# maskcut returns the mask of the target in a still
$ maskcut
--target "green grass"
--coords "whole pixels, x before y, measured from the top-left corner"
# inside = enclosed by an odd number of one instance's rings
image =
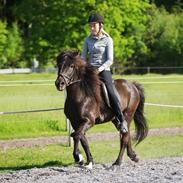
[[[43,74],[22,74],[0,75],[0,111],[6,112],[7,111],[18,111],[36,109],[58,108],[64,106],[64,92],[58,92],[53,84],[57,74]],[[53,111],[53,112],[7,115],[0,115],[0,139],[6,139],[34,137],[44,136],[61,135],[66,135],[65,128],[65,117],[62,111]],[[183,83],[146,83],[149,82],[169,82],[176,81],[183,82],[183,75],[163,75],[151,74],[149,75],[136,75],[114,76],[117,78],[124,78],[137,81],[144,85],[146,96],[146,102],[151,103],[155,103],[175,105],[183,105]],[[151,106],[145,106],[145,112],[150,128],[179,127],[183,127],[183,108],[167,108]],[[110,122],[105,124],[96,126],[90,130],[91,133],[96,132],[117,131]],[[12,84],[10,85],[19,84],[33,84],[26,86],[6,86]],[[37,82],[33,80],[44,80],[46,81]],[[34,85],[40,83],[49,85]],[[1,82],[3,81],[13,81],[11,82]],[[26,83],[21,80],[27,80]]]
[[[25,169],[35,167],[58,166],[66,166],[74,164],[72,153],[72,147],[70,147],[59,145],[51,145],[47,146],[26,148],[20,148],[4,150],[0,150],[0,171],[8,171],[21,169]],[[134,149],[140,158],[141,159],[146,159],[166,157],[172,157],[183,156],[183,136],[160,136],[158,137],[149,137],[136,147]],[[95,163],[111,163],[115,161],[119,152],[119,144],[118,139],[114,141],[94,141],[90,143],[91,151]],[[125,162],[129,159],[125,154]],[[84,156],[83,150],[81,150],[81,151]]]

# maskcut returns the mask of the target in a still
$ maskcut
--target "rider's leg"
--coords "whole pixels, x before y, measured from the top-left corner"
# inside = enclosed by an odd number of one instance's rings
[[[102,78],[101,79],[105,84],[108,91],[111,106],[114,111],[119,124],[119,129],[124,133],[128,132],[127,122],[126,121],[124,116],[122,112],[120,103],[116,95],[113,86],[114,88],[112,81],[112,76],[110,71],[103,71],[98,75]]]

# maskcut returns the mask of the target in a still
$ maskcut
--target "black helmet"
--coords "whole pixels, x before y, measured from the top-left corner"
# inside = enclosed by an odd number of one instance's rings
[[[95,22],[101,23],[104,24],[104,19],[100,14],[96,13],[93,13],[89,16],[88,23]]]

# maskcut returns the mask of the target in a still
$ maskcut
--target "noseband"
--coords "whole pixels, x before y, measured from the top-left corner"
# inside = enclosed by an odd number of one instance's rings
[[[77,82],[80,82],[82,80],[77,80],[73,81],[74,70],[73,69],[72,75],[70,77],[65,74],[63,74],[59,73],[58,75],[63,78],[64,82],[66,85],[66,87],[71,85]]]

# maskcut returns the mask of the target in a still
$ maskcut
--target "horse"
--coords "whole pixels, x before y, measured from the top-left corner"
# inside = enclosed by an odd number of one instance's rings
[[[84,163],[83,157],[79,150],[79,141],[83,148],[86,155],[87,161],[84,166],[91,169],[93,165],[93,159],[86,136],[85,136],[87,131],[96,124],[100,124],[111,121],[117,129],[118,123],[115,117],[113,109],[108,105],[106,105],[106,101],[104,98],[104,93],[102,87],[102,82],[95,68],[82,59],[78,51],[68,50],[62,52],[57,56],[56,61],[57,59],[58,74],[55,83],[57,90],[62,91],[66,88],[67,96],[65,102],[64,108],[64,112],[66,116],[70,121],[74,131],[71,135],[74,142],[73,157],[76,163],[83,165]],[[128,125],[129,130],[127,133],[119,132],[120,140],[120,149],[119,154],[116,160],[112,165],[121,165],[125,149],[127,149],[127,154],[130,159],[135,162],[140,161],[132,147],[130,132],[130,125],[133,119],[134,120],[135,126],[135,135],[136,145],[140,143],[148,134],[148,126],[147,121],[144,115],[144,107],[145,99],[144,90],[141,84],[123,79],[114,79],[114,86],[116,89],[120,98],[122,112],[123,112]]]

